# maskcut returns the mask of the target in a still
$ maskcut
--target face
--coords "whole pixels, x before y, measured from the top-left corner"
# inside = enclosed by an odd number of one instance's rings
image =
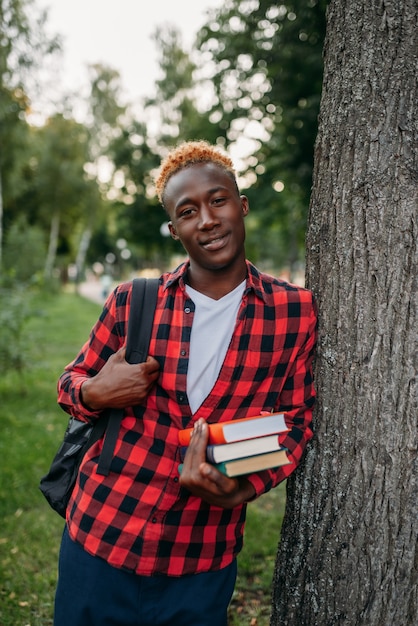
[[[234,180],[220,167],[212,163],[198,163],[190,166],[176,173],[168,180],[164,195],[165,205],[171,219],[169,225],[171,236],[182,243],[189,256],[191,272],[215,272],[240,266],[245,262],[245,251],[244,246],[245,234],[244,219],[249,210],[247,197],[239,195]]]

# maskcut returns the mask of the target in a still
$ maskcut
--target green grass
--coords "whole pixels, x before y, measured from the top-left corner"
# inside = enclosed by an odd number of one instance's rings
[[[39,297],[33,304],[37,314],[28,321],[25,331],[28,360],[23,376],[11,371],[0,378],[0,473],[0,625],[5,626],[47,626],[52,624],[53,601],[59,545],[64,521],[49,508],[38,488],[39,478],[45,473],[62,437],[67,421],[66,416],[56,404],[56,382],[65,365],[74,357],[97,318],[101,307],[72,294],[63,294]],[[279,487],[249,506],[244,549],[238,561],[239,570],[237,583],[230,609],[230,626],[267,626],[269,622],[271,581],[284,506],[284,487]]]

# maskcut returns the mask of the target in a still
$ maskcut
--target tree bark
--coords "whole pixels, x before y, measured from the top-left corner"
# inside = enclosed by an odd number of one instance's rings
[[[51,280],[55,262],[58,245],[59,232],[60,222],[60,215],[58,211],[52,215],[51,221],[49,241],[48,250],[44,270],[44,278],[47,283],[50,279]]]
[[[78,292],[79,285],[82,280],[85,263],[86,258],[92,235],[92,229],[90,226],[86,226],[83,231],[80,240],[76,258],[76,277],[75,281],[76,285],[76,291]]]
[[[1,166],[0,168],[0,276],[2,275],[3,255],[3,194],[2,179],[2,175]]]
[[[317,295],[320,314],[320,332],[315,374],[318,397],[314,418],[315,436],[308,449],[304,462],[288,482],[287,506],[274,576],[271,626],[330,626],[336,624],[363,626],[418,626],[418,500],[417,407],[418,177],[418,95],[417,91],[418,15],[417,0],[332,0],[328,8],[326,40],[324,50],[324,76],[307,241],[307,284]]]

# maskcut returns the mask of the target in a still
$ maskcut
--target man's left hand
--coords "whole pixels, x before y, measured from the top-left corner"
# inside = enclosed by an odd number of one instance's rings
[[[186,453],[180,478],[180,484],[187,489],[194,495],[199,497],[207,503],[224,508],[233,508],[251,499],[255,494],[254,488],[245,477],[231,478],[226,476],[220,472],[212,465],[206,462],[206,448],[208,443],[209,433],[208,425],[204,419],[200,419],[195,424],[191,440]]]

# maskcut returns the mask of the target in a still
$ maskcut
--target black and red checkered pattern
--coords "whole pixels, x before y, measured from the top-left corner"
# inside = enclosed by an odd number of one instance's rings
[[[228,565],[241,549],[246,505],[229,510],[209,505],[180,487],[178,476],[179,463],[178,430],[192,425],[199,417],[214,422],[259,415],[261,411],[287,411],[290,431],[283,436],[282,443],[288,450],[292,464],[248,476],[259,496],[289,476],[300,460],[306,444],[312,436],[311,421],[314,398],[312,367],[317,331],[316,306],[311,292],[259,272],[251,263],[247,262],[247,283],[238,315],[235,330],[218,379],[209,395],[193,417],[188,404],[186,386],[190,334],[195,306],[188,296],[185,281],[188,264],[182,264],[175,272],[162,275],[149,352],[159,361],[161,369],[159,380],[142,407],[126,408],[109,476],[97,475],[96,470],[102,442],[97,442],[85,456],[67,514],[70,535],[90,553],[105,559],[112,565],[145,575],[163,574],[176,576],[218,569]],[[80,386],[87,377],[94,376],[110,356],[124,345],[131,295],[131,283],[122,283],[109,297],[88,341],[60,378],[58,400],[63,409],[80,419],[95,419],[100,413],[90,411],[80,402]]]

